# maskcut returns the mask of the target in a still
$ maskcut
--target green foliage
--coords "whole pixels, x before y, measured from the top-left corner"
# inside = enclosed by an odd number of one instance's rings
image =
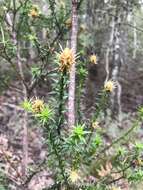
[[[136,142],[135,145],[135,150],[139,152],[143,151],[143,143],[139,142]]]
[[[23,109],[29,112],[33,111],[32,110],[31,102],[27,100],[26,100],[21,104],[23,105],[21,105]]]
[[[128,181],[134,182],[138,182],[143,180],[143,172],[141,168],[140,170],[134,171],[134,173],[130,175],[128,179],[130,180]]]
[[[38,67],[32,67],[31,70],[33,79],[34,78],[35,78],[39,77],[41,73],[41,69]]]
[[[72,140],[77,143],[79,142],[77,141],[85,141],[85,135],[89,133],[89,132],[84,130],[85,126],[83,125],[81,125],[77,124],[79,125],[75,126],[71,135]]]
[[[51,119],[52,119],[53,115],[53,112],[47,104],[46,106],[44,106],[43,110],[39,113],[38,113],[35,115],[36,117],[39,121],[41,123],[44,125]]]
[[[143,119],[143,107],[141,106],[138,111],[139,115],[142,121]]]
[[[8,186],[7,182],[7,179],[5,175],[1,172],[0,173],[0,190],[8,190],[7,184]]]
[[[117,151],[117,155],[122,156],[124,156],[126,153],[126,151],[124,147],[119,147]]]
[[[97,146],[96,147],[100,145],[101,145],[102,141],[102,139],[100,135],[96,134],[95,138],[93,140],[93,145]]]
[[[26,110],[25,111],[31,112],[33,115],[34,116],[38,119],[41,124],[44,125],[48,123],[48,121],[52,119],[54,114],[52,109],[49,106],[49,105],[44,104],[42,101],[43,100],[36,100],[30,101],[26,100],[22,103],[22,107]],[[41,101],[41,102],[43,105],[39,105],[39,103],[34,103],[37,101]],[[41,106],[41,108],[39,107]]]

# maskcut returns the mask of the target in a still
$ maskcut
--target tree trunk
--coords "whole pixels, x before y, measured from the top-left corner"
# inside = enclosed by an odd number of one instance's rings
[[[68,94],[69,92],[68,105],[68,126],[70,129],[73,125],[74,127],[75,121],[75,73],[76,71],[75,62],[72,66],[70,73],[69,91]],[[78,22],[77,9],[78,1],[76,0],[72,0],[72,25],[71,42],[71,48],[73,51],[74,55],[76,55],[77,43],[77,38],[78,26]]]
[[[120,48],[121,42],[121,35],[120,30],[121,18],[120,11],[119,13],[117,9],[117,16],[115,25],[114,40],[114,48],[113,61],[112,72],[111,74],[112,80],[117,82],[117,87],[112,93],[111,99],[112,109],[112,115],[114,119],[116,117],[114,116],[119,116],[121,111],[121,86],[119,82],[119,76],[121,64],[121,59],[120,55],[121,47]]]
[[[110,34],[109,41],[106,53],[105,58],[105,65],[106,63],[105,67],[106,73],[106,77],[105,81],[106,83],[109,79],[109,73],[110,75],[109,66],[109,58],[111,50],[113,43],[114,36],[115,24],[115,17],[112,17],[111,26],[111,30]]]
[[[27,173],[28,159],[28,132],[27,130],[28,126],[27,128],[28,122],[28,116],[26,111],[24,111],[23,116],[23,156],[22,169],[22,173],[24,177],[25,177]],[[27,89],[24,83],[22,82],[25,81],[24,79],[24,75],[23,70],[21,59],[20,52],[19,42],[16,40],[17,47],[17,51],[16,55],[17,59],[17,63],[20,75],[23,80],[24,81],[21,81],[22,85],[23,95],[24,100],[27,100],[28,95],[27,94]]]
[[[133,59],[137,58],[136,57],[137,47],[137,34],[136,25],[135,16],[133,19],[133,26],[134,26],[133,30],[134,40],[133,53]]]

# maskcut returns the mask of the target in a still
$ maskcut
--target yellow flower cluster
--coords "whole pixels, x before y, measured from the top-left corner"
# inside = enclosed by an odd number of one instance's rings
[[[90,56],[90,62],[94,64],[97,64],[97,56],[94,54]]]
[[[143,166],[143,160],[138,158],[139,159],[134,160],[134,162],[135,166]]]
[[[72,183],[73,183],[77,182],[80,178],[80,177],[77,171],[76,170],[72,170],[70,173],[70,174],[69,178]]]
[[[69,18],[65,21],[65,24],[67,28],[71,28],[72,26],[72,20],[73,19]]]
[[[107,81],[104,85],[104,90],[108,92],[113,92],[113,91],[116,87],[116,82],[111,80]]]
[[[99,122],[96,121],[92,123],[92,127],[95,129],[99,128]]]
[[[80,34],[81,32],[85,32],[87,30],[86,25],[82,24],[81,23],[79,30]]]
[[[30,11],[28,15],[29,16],[35,18],[39,16],[39,12],[38,7],[34,6],[33,6]]]
[[[37,99],[33,101],[32,104],[32,111],[35,113],[41,113],[43,111],[44,107],[44,101],[39,99]]]
[[[66,70],[66,71],[70,71],[71,67],[75,62],[75,57],[73,53],[72,49],[66,48],[60,53],[59,57],[60,67],[60,71],[62,71],[62,72]]]

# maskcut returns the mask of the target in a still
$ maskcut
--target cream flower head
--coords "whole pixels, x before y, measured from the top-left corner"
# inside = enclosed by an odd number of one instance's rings
[[[74,183],[78,182],[79,179],[80,181],[80,177],[77,171],[75,170],[73,170],[70,172],[69,179],[72,183]]]
[[[99,123],[100,122],[96,121],[92,123],[92,128],[96,129],[99,128]]]
[[[94,64],[97,64],[97,56],[94,54],[90,56],[90,62]]]
[[[32,111],[35,113],[41,113],[44,108],[44,101],[40,99],[37,99],[37,98],[33,101],[32,102]]]
[[[106,82],[105,82],[104,86],[104,90],[109,92],[113,92],[113,91],[116,87],[117,85],[115,81],[111,80],[110,80]]]
[[[40,13],[39,14],[39,10],[38,6],[34,5],[31,9],[28,15],[29,16],[34,18],[38,17]]]
[[[72,26],[72,18],[68,18],[65,22],[65,24],[67,28],[71,28]]]
[[[63,70],[70,71],[71,67],[75,62],[75,57],[72,49],[68,48],[66,48],[63,50],[62,51],[59,55],[59,61],[60,69],[59,67],[60,71],[64,72],[62,71],[65,71]]]

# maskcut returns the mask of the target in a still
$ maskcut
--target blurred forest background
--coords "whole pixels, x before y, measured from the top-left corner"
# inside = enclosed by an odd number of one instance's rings
[[[19,156],[21,159],[24,150],[28,149],[28,164],[38,164],[45,160],[47,147],[45,144],[45,139],[43,135],[43,131],[23,110],[21,106],[24,99],[31,99],[34,97],[42,98],[47,103],[50,99],[50,103],[53,107],[57,104],[55,100],[57,91],[54,85],[57,79],[56,60],[55,52],[61,52],[60,45],[64,48],[70,44],[72,24],[71,12],[72,10],[71,0],[0,0],[0,135],[0,144],[9,141],[9,146],[12,152],[15,152],[14,163],[18,163]],[[76,65],[77,69],[76,76],[76,98],[80,92],[81,97],[76,102],[76,118],[80,123],[81,119],[88,124],[91,118],[92,113],[96,111],[97,96],[105,82],[111,78],[117,82],[117,87],[110,97],[111,104],[103,115],[106,119],[101,122],[102,128],[107,130],[104,135],[107,144],[111,142],[112,138],[116,138],[122,130],[128,128],[136,115],[137,108],[143,103],[143,0],[78,0],[78,17],[77,50],[79,57]],[[47,173],[44,169],[39,175],[29,182],[28,187],[31,190],[38,190],[42,189],[39,183],[43,180],[44,187],[48,184],[52,183],[52,179],[47,177]],[[7,167],[10,183],[9,189],[15,189],[14,183],[15,179],[8,166]],[[96,55],[97,59],[97,64],[92,63],[90,55]],[[138,138],[142,140],[143,134],[142,128],[138,132]],[[82,85],[82,90],[79,92],[80,84]],[[27,140],[29,145],[23,146]],[[142,190],[142,185],[139,189]]]

